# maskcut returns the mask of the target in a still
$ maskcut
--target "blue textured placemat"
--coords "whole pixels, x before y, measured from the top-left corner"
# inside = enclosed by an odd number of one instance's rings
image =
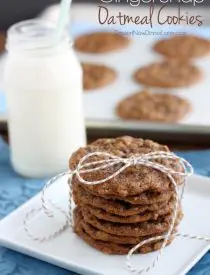
[[[0,139],[0,218],[2,218],[8,214],[41,190],[45,182],[42,180],[36,180],[26,179],[19,176],[12,170],[9,158],[9,147]],[[0,275],[75,275],[75,273],[70,272],[24,255],[0,247]],[[197,173],[206,176],[210,176],[210,149],[205,151],[195,151],[183,153],[177,153],[192,163]],[[189,273],[189,275],[210,275],[210,253],[207,253],[203,258]],[[162,275],[168,275],[167,273]]]

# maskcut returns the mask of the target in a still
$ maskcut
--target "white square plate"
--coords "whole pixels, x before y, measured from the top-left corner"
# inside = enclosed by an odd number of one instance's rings
[[[124,264],[125,260],[125,256],[109,256],[97,251],[86,244],[69,229],[53,240],[48,242],[42,243],[35,242],[26,235],[23,226],[23,220],[26,213],[32,208],[40,206],[40,193],[0,222],[0,244],[6,247],[48,262],[66,269],[74,271],[80,274],[89,275],[103,274],[106,275],[131,275],[126,269]],[[185,217],[180,227],[180,232],[208,236],[210,236],[210,179],[198,176],[193,176],[188,181],[188,185],[183,205],[184,209]],[[148,274],[153,275],[177,275],[186,274],[190,269],[210,248],[210,244],[204,241],[192,240],[177,238],[170,246],[166,248],[162,257],[158,265]],[[57,212],[55,221],[47,220],[43,213],[39,213],[33,217],[29,224],[36,234],[48,234],[62,222],[62,218]],[[67,207],[67,189],[66,178],[61,178],[49,191],[48,196],[55,201],[64,207]],[[134,255],[132,262],[139,267],[143,267],[149,263],[156,255],[155,253],[144,255]]]

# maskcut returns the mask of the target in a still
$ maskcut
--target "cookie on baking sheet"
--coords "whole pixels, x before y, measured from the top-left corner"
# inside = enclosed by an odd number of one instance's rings
[[[190,112],[191,106],[189,102],[185,99],[178,96],[172,94],[160,93],[152,93],[145,91],[140,92],[128,97],[123,100],[117,105],[116,110],[117,115],[123,119],[128,120],[143,120],[147,121],[168,122],[176,122],[180,120],[186,116]]]
[[[99,219],[95,216],[91,214],[89,210],[85,207],[84,207],[82,208],[81,209],[83,218],[85,222],[90,224],[94,227],[98,229],[107,233],[121,236],[125,236],[142,237],[156,234],[160,234],[169,230],[171,222],[172,219],[171,214],[159,217],[157,220],[149,220],[149,221],[130,224],[121,224],[107,221]],[[176,222],[176,226],[179,224],[183,216],[182,212],[180,209],[179,211]]]
[[[83,75],[83,86],[85,91],[103,87],[110,84],[116,80],[117,75],[115,71],[115,70],[104,65],[98,64],[82,63]]]
[[[155,211],[147,211],[143,213],[134,215],[127,217],[123,217],[119,215],[113,214],[111,214],[106,211],[102,210],[102,209],[91,206],[85,206],[85,207],[89,212],[92,216],[93,215],[99,219],[116,223],[120,223],[127,224],[143,222],[151,220],[156,220],[163,216],[168,215],[172,213],[174,208],[174,200],[170,202],[169,201],[168,205]]]
[[[135,165],[127,168],[122,172],[113,178],[101,184],[95,185],[86,185],[86,189],[91,191],[100,196],[117,196],[121,198],[129,196],[134,196],[146,191],[161,192],[171,191],[172,187],[170,179],[163,173],[151,167],[140,165]],[[161,151],[170,152],[167,146],[161,145],[150,140],[145,140],[137,138],[127,137],[121,137],[114,139],[100,139],[76,151],[70,159],[69,164],[70,169],[74,171],[82,157],[92,152],[106,152],[121,157],[125,158],[137,155],[142,155],[147,153]],[[117,169],[121,168],[123,164],[118,164],[99,170],[93,172],[83,173],[83,178],[91,182],[107,178],[109,176],[114,174]],[[183,167],[178,160],[166,159],[156,159],[155,162],[159,163],[178,172],[183,171]],[[183,184],[184,178],[179,175],[173,175],[178,185]],[[102,155],[91,156],[87,161],[102,161]],[[77,181],[77,177],[73,176],[72,182]]]
[[[161,62],[156,62],[146,66],[142,67],[135,72],[133,77],[136,82],[146,86],[162,88],[175,88],[191,86],[201,80],[202,76],[200,69],[190,63],[177,60],[169,60]]]
[[[79,186],[74,186],[73,184],[73,197],[74,201],[77,205],[86,207],[86,205],[96,207],[105,211],[112,214],[117,215],[124,217],[127,217],[151,211],[157,211],[165,207],[168,207],[169,201],[172,198],[173,194],[171,191],[170,195],[166,201],[147,205],[133,205],[129,203],[125,202],[121,200],[115,200],[117,199],[112,200],[110,199],[108,200],[101,197],[92,195],[92,194]]]
[[[117,51],[124,48],[128,46],[130,42],[130,39],[120,34],[112,32],[93,32],[95,33],[91,33],[85,34],[75,39],[75,46],[76,50],[81,52],[88,53],[96,54],[110,52]]]
[[[102,241],[92,238],[90,234],[88,234],[84,227],[83,218],[81,214],[80,213],[79,209],[74,210],[74,222],[75,224],[74,229],[78,236],[82,238],[85,242],[101,252],[108,254],[118,254],[120,255],[127,254],[133,246],[130,242],[129,240],[128,244],[121,244],[116,242],[106,241]],[[147,244],[143,246],[139,249],[137,253],[147,253],[161,249],[162,241],[155,241],[157,242]],[[132,240],[136,239],[137,240],[142,240],[139,238],[128,237],[127,239]],[[171,237],[168,243],[169,245],[172,241],[174,237]],[[117,236],[113,236],[114,239],[116,240],[121,237]]]
[[[193,58],[201,57],[206,56],[210,54],[210,41],[206,39],[199,37],[191,35],[184,35],[180,36],[174,36],[168,39],[161,40],[157,42],[154,46],[154,50],[159,53],[165,56],[172,58],[185,59],[185,60]]]

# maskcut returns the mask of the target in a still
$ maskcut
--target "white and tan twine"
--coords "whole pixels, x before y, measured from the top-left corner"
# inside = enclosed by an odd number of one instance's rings
[[[140,274],[147,272],[154,268],[157,264],[169,239],[173,233],[179,207],[179,203],[182,202],[186,184],[186,177],[193,175],[193,168],[190,163],[170,152],[165,152],[159,151],[141,155],[137,155],[127,158],[123,158],[111,155],[111,154],[103,152],[96,152],[88,154],[81,159],[74,171],[68,171],[58,175],[51,179],[45,186],[42,191],[41,200],[41,207],[32,210],[26,214],[24,221],[24,228],[29,237],[35,241],[42,242],[48,241],[54,239],[69,227],[73,228],[72,188],[71,183],[73,175],[76,175],[81,183],[88,185],[96,185],[104,183],[120,174],[121,173],[130,166],[141,165],[153,168],[167,175],[173,186],[175,193],[175,199],[173,213],[172,212],[170,227],[167,233],[163,235],[150,238],[141,242],[131,249],[127,256],[126,261],[127,268],[133,273]],[[45,213],[48,218],[56,218],[52,210],[49,209],[49,204],[57,211],[59,211],[64,216],[65,221],[60,228],[46,236],[38,236],[29,230],[28,222],[32,215],[41,211]],[[135,268],[131,263],[131,256],[141,247],[146,244],[160,240],[164,240],[156,258],[149,266],[139,269]],[[50,186],[63,176],[68,176],[69,178],[68,182],[69,188],[68,212],[64,210],[53,202],[52,200],[46,200],[46,192]],[[83,178],[81,174],[89,173],[115,166],[120,164],[122,165],[118,170],[106,178],[96,181],[88,181]],[[158,159],[169,159],[173,161],[179,161],[179,162],[183,168],[183,172],[178,172],[154,161]],[[178,233],[174,236],[192,239],[210,241],[210,237],[206,237],[187,234],[182,234]],[[181,195],[179,195],[177,184],[173,176],[175,175],[182,176],[184,180],[181,192]],[[103,159],[99,161],[88,162],[88,158],[101,156]]]

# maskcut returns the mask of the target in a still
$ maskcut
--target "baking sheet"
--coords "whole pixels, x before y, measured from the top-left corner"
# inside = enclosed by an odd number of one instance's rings
[[[145,88],[142,85],[136,84],[132,78],[132,74],[140,67],[155,61],[162,60],[163,58],[152,50],[153,44],[161,37],[156,35],[135,35],[131,37],[132,41],[129,47],[118,52],[96,55],[78,53],[79,59],[84,62],[104,64],[113,68],[118,72],[118,79],[112,84],[99,89],[93,90],[85,93],[84,96],[85,115],[88,120],[101,120],[101,124],[105,120],[113,121],[120,120],[115,113],[115,108],[118,102],[124,98]],[[209,107],[210,99],[210,56],[194,61],[194,62],[203,72],[203,79],[195,85],[191,87],[175,89],[149,89],[155,92],[162,92],[173,93],[189,100],[192,106],[192,111],[181,121],[179,123],[184,124],[210,126],[210,111]],[[80,31],[80,34],[96,30],[90,27],[85,29],[85,31]],[[195,30],[186,28],[182,31],[191,33]],[[177,32],[183,29],[177,28]],[[76,33],[74,37],[79,36]]]
[[[167,92],[179,95],[189,100],[192,106],[192,112],[184,119],[175,125],[171,124],[140,122],[142,121],[124,121],[117,117],[115,113],[115,107],[118,102],[127,96],[139,91],[144,87],[135,83],[132,78],[133,72],[138,68],[151,62],[162,59],[162,57],[152,51],[152,46],[155,41],[161,37],[157,35],[134,35],[131,37],[132,41],[129,47],[118,52],[97,55],[89,54],[84,54],[78,53],[78,57],[82,61],[94,63],[102,63],[115,69],[118,73],[118,78],[114,83],[103,88],[84,93],[84,104],[86,123],[88,129],[101,131],[101,129],[116,132],[119,130],[121,134],[132,131],[141,132],[153,132],[187,134],[191,134],[210,136],[210,111],[209,109],[210,95],[209,91],[210,83],[210,57],[206,57],[195,61],[195,64],[201,68],[204,76],[202,81],[190,88],[174,89]],[[162,31],[166,32],[170,31],[191,33],[210,38],[210,28],[201,27],[199,28],[179,27],[175,28],[173,27],[161,29],[155,26],[152,31],[157,32]],[[82,34],[98,30],[106,31],[107,27],[101,27],[85,22],[77,22],[71,26],[71,35],[74,38]],[[2,77],[4,58],[0,60],[1,75],[0,80],[0,122],[7,122],[5,93],[2,93],[3,89]],[[121,31],[139,31],[144,32],[149,30],[143,27],[139,28],[128,26],[123,28],[118,26],[114,30]],[[160,89],[151,89],[155,92],[160,92]]]

